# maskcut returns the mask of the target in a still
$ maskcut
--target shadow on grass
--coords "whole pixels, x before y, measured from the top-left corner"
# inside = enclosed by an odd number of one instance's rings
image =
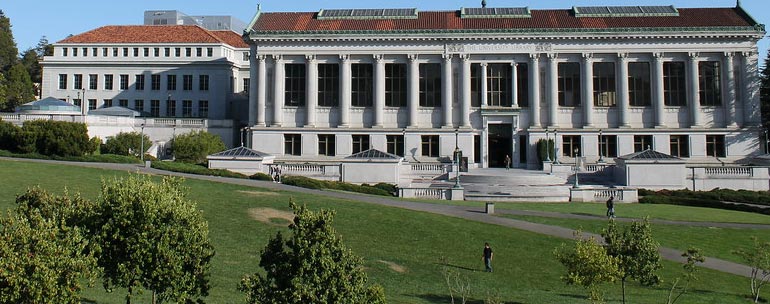
[[[421,295],[412,295],[422,299],[431,303],[452,303],[452,298],[448,295],[426,294]],[[472,298],[467,298],[465,303],[470,304],[484,304],[485,300]],[[462,299],[455,295],[454,300],[455,303],[461,303]],[[520,302],[514,302],[504,301],[501,303],[510,304],[525,304]]]
[[[450,264],[439,263],[435,263],[435,265],[444,266],[457,269],[469,271],[473,272],[480,271],[479,269],[471,268],[463,266],[456,265]]]

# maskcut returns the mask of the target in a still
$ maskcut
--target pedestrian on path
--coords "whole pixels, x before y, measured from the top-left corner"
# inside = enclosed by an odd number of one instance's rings
[[[507,170],[511,169],[510,168],[511,163],[511,159],[508,154],[507,156],[506,154],[504,161],[506,169]]]
[[[609,218],[613,218],[615,217],[614,204],[614,196],[612,196],[607,200],[606,205],[607,209],[606,216]]]
[[[489,244],[490,243],[485,243],[485,244],[482,257],[485,264],[485,271],[488,272],[493,272],[491,264],[493,256],[493,252]]]

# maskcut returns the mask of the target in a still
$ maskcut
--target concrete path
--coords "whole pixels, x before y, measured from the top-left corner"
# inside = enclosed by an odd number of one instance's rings
[[[121,170],[159,175],[179,176],[189,179],[203,180],[286,191],[290,191],[357,201],[367,203],[437,214],[518,229],[566,239],[575,239],[574,230],[566,228],[518,220],[486,214],[482,207],[457,206],[411,202],[384,197],[344,192],[315,190],[296,187],[264,181],[196,175],[158,170],[133,164],[117,164],[72,162],[41,160],[8,158],[0,157],[1,160],[58,164],[107,169]],[[750,277],[751,268],[744,265],[715,258],[707,257],[705,262],[699,266],[741,276]],[[681,251],[676,249],[660,247],[661,258],[682,263],[687,261],[681,257]],[[593,237],[598,240],[602,239],[600,235],[583,232],[583,237]],[[713,226],[730,223],[709,223]],[[509,209],[501,212],[509,213]],[[554,217],[558,214],[550,214]]]

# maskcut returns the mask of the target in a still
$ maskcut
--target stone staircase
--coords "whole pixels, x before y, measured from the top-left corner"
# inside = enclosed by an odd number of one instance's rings
[[[460,177],[461,184],[465,189],[465,199],[477,201],[507,201],[530,202],[569,202],[570,190],[572,184],[568,182],[568,174],[556,174],[550,175],[541,171],[518,169],[512,169],[508,170],[495,168],[486,168],[482,169],[472,169]],[[453,185],[453,180],[449,181]]]

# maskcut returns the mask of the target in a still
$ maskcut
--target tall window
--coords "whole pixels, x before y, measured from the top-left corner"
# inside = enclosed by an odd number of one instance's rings
[[[120,90],[127,90],[129,85],[128,76],[129,75],[121,74],[119,77],[119,84]],[[142,82],[142,86],[143,88],[143,84]],[[138,87],[138,84],[137,85]]]
[[[183,100],[183,109],[182,116],[185,117],[192,117],[192,100]]]
[[[208,101],[206,100],[199,100],[198,107],[198,117],[200,117],[204,118],[208,116],[208,108],[209,110]]]
[[[192,48],[188,47],[186,48],[185,49],[185,56],[187,57],[191,57],[192,55]]]
[[[145,84],[145,75],[141,74],[137,74],[136,76],[135,74],[135,89],[138,90],[144,90]]]
[[[98,75],[94,74],[90,74],[89,77],[89,89],[92,90],[97,90],[98,88]]]
[[[387,63],[389,64],[385,64],[385,72],[386,106],[391,107],[407,107],[407,69],[405,64]]]
[[[176,79],[176,75],[167,75],[167,90],[176,90],[176,83],[177,83]]]
[[[66,56],[67,58],[68,54],[69,49],[67,48],[62,48],[62,52],[63,50],[62,54],[65,58]]]
[[[80,99],[73,99],[73,105],[79,108],[80,108],[82,104],[82,100]]]
[[[61,90],[65,90],[67,89],[68,75],[66,74],[59,74],[59,89]]]
[[[77,57],[78,55],[78,48],[72,48],[73,57]]]
[[[568,63],[558,63],[558,101],[560,106],[564,106],[573,107],[580,106],[581,103],[580,64],[570,62]]]
[[[154,90],[160,90],[161,82],[160,75],[151,75],[151,89]]]
[[[212,47],[208,47],[207,50],[207,55],[208,57],[212,57],[213,55],[213,49]]]
[[[419,65],[419,105],[422,107],[441,107],[441,64],[437,63],[425,63]]]
[[[113,83],[114,79],[112,78],[115,77],[111,74],[105,74],[104,77],[104,89],[107,90],[112,90],[113,88]]]
[[[286,64],[284,68],[285,70],[285,106],[301,106],[305,105],[306,90],[305,69],[305,64]]]
[[[439,157],[439,135],[421,135],[421,143],[422,153],[421,151],[422,156],[433,157]]]
[[[351,102],[352,106],[361,107],[371,107],[373,103],[373,66],[370,64],[351,64],[351,78],[352,90],[351,94],[352,99]]]
[[[166,47],[165,49],[164,47],[164,53],[165,57],[170,57],[170,48]]]
[[[93,110],[97,108],[97,99],[89,99],[88,102],[88,108],[89,110]],[[85,51],[85,48],[84,49]]]
[[[386,135],[387,145],[387,153],[389,153],[401,156],[405,156],[404,149],[404,135]]]
[[[199,90],[202,91],[208,91],[209,89],[209,75],[200,75],[199,78]]]
[[[114,57],[118,57],[118,49],[119,48],[115,47],[113,48],[112,49],[112,56]]]
[[[123,57],[128,57],[129,55],[129,48],[125,47],[121,50],[123,50]]]
[[[197,47],[196,49],[196,53],[197,57],[202,57],[202,49],[201,47]]]
[[[488,106],[495,106],[510,107],[512,99],[511,98],[512,85],[511,80],[511,64],[488,64],[488,72],[487,79],[488,87]]]
[[[146,47],[143,50],[144,57],[149,57],[150,55],[150,49]]]
[[[628,76],[629,102],[631,106],[651,106],[651,97],[650,66],[649,62],[632,62],[628,64]]]
[[[685,66],[684,62],[663,62],[664,82],[664,104],[667,106],[686,106],[686,89],[687,87],[685,77]]]
[[[102,49],[103,53],[102,51],[102,56],[104,57],[108,57],[109,52],[108,51],[108,47],[107,49],[106,47]]]
[[[243,78],[243,91],[244,93],[248,93],[250,90],[250,78]]]
[[[593,64],[593,70],[594,74],[593,81],[594,90],[593,94],[594,100],[594,105],[600,107],[611,107],[616,105],[616,89],[615,64],[611,62],[598,62]]]
[[[706,135],[706,155],[714,157],[726,157],[725,136],[723,135]]]
[[[302,152],[301,134],[284,134],[284,153],[287,155],[291,155],[300,156]]]
[[[128,108],[128,100],[126,99],[120,99],[119,102],[119,106],[123,107]]]
[[[155,117],[159,117],[160,115],[160,100],[151,100],[151,105],[150,110],[151,116]]]
[[[82,74],[74,74],[74,89],[75,89],[79,90],[83,88],[82,78]]]
[[[181,57],[181,49],[180,47],[177,47],[174,49],[175,57]]]
[[[520,107],[529,107],[529,69],[527,63],[517,63],[517,88],[518,86],[517,95],[518,103]]]
[[[653,140],[653,136],[651,135],[634,135],[634,152],[640,152],[649,149],[654,149]]]
[[[160,48],[158,47],[156,47],[153,49],[154,57],[159,57],[160,55]]]
[[[562,152],[563,156],[570,157],[577,157],[583,154],[580,152],[582,151],[581,142],[581,135],[562,135]]]
[[[192,90],[193,86],[193,76],[191,75],[183,75],[183,90],[188,91]]]
[[[138,57],[139,55],[139,49],[138,47],[134,47],[133,50],[133,55],[134,57]]]
[[[699,95],[701,105],[706,106],[719,106],[722,104],[721,91],[720,63],[716,61],[704,61],[699,63]]]
[[[104,99],[103,102],[103,108],[108,108],[113,106],[113,104],[112,99]]]
[[[339,64],[318,64],[318,105],[328,107],[339,106]],[[304,88],[304,75],[302,87]],[[301,104],[304,105],[304,98]]]
[[[672,156],[681,157],[689,157],[690,153],[689,152],[689,140],[688,135],[670,135],[670,152]]]
[[[365,151],[370,149],[370,136],[368,135],[352,135],[352,142],[353,144],[352,149],[352,153],[355,154],[360,152]]]
[[[336,156],[335,149],[335,135],[331,134],[318,134],[318,141],[319,145],[318,152],[319,155],[332,156]]]
[[[600,156],[609,157],[617,157],[617,135],[602,135],[599,139],[599,146]]]
[[[174,100],[169,99],[167,102],[166,116],[175,117],[176,115],[176,101]]]
[[[134,105],[134,109],[141,112],[144,111],[144,100],[138,99],[139,100],[135,100]]]

